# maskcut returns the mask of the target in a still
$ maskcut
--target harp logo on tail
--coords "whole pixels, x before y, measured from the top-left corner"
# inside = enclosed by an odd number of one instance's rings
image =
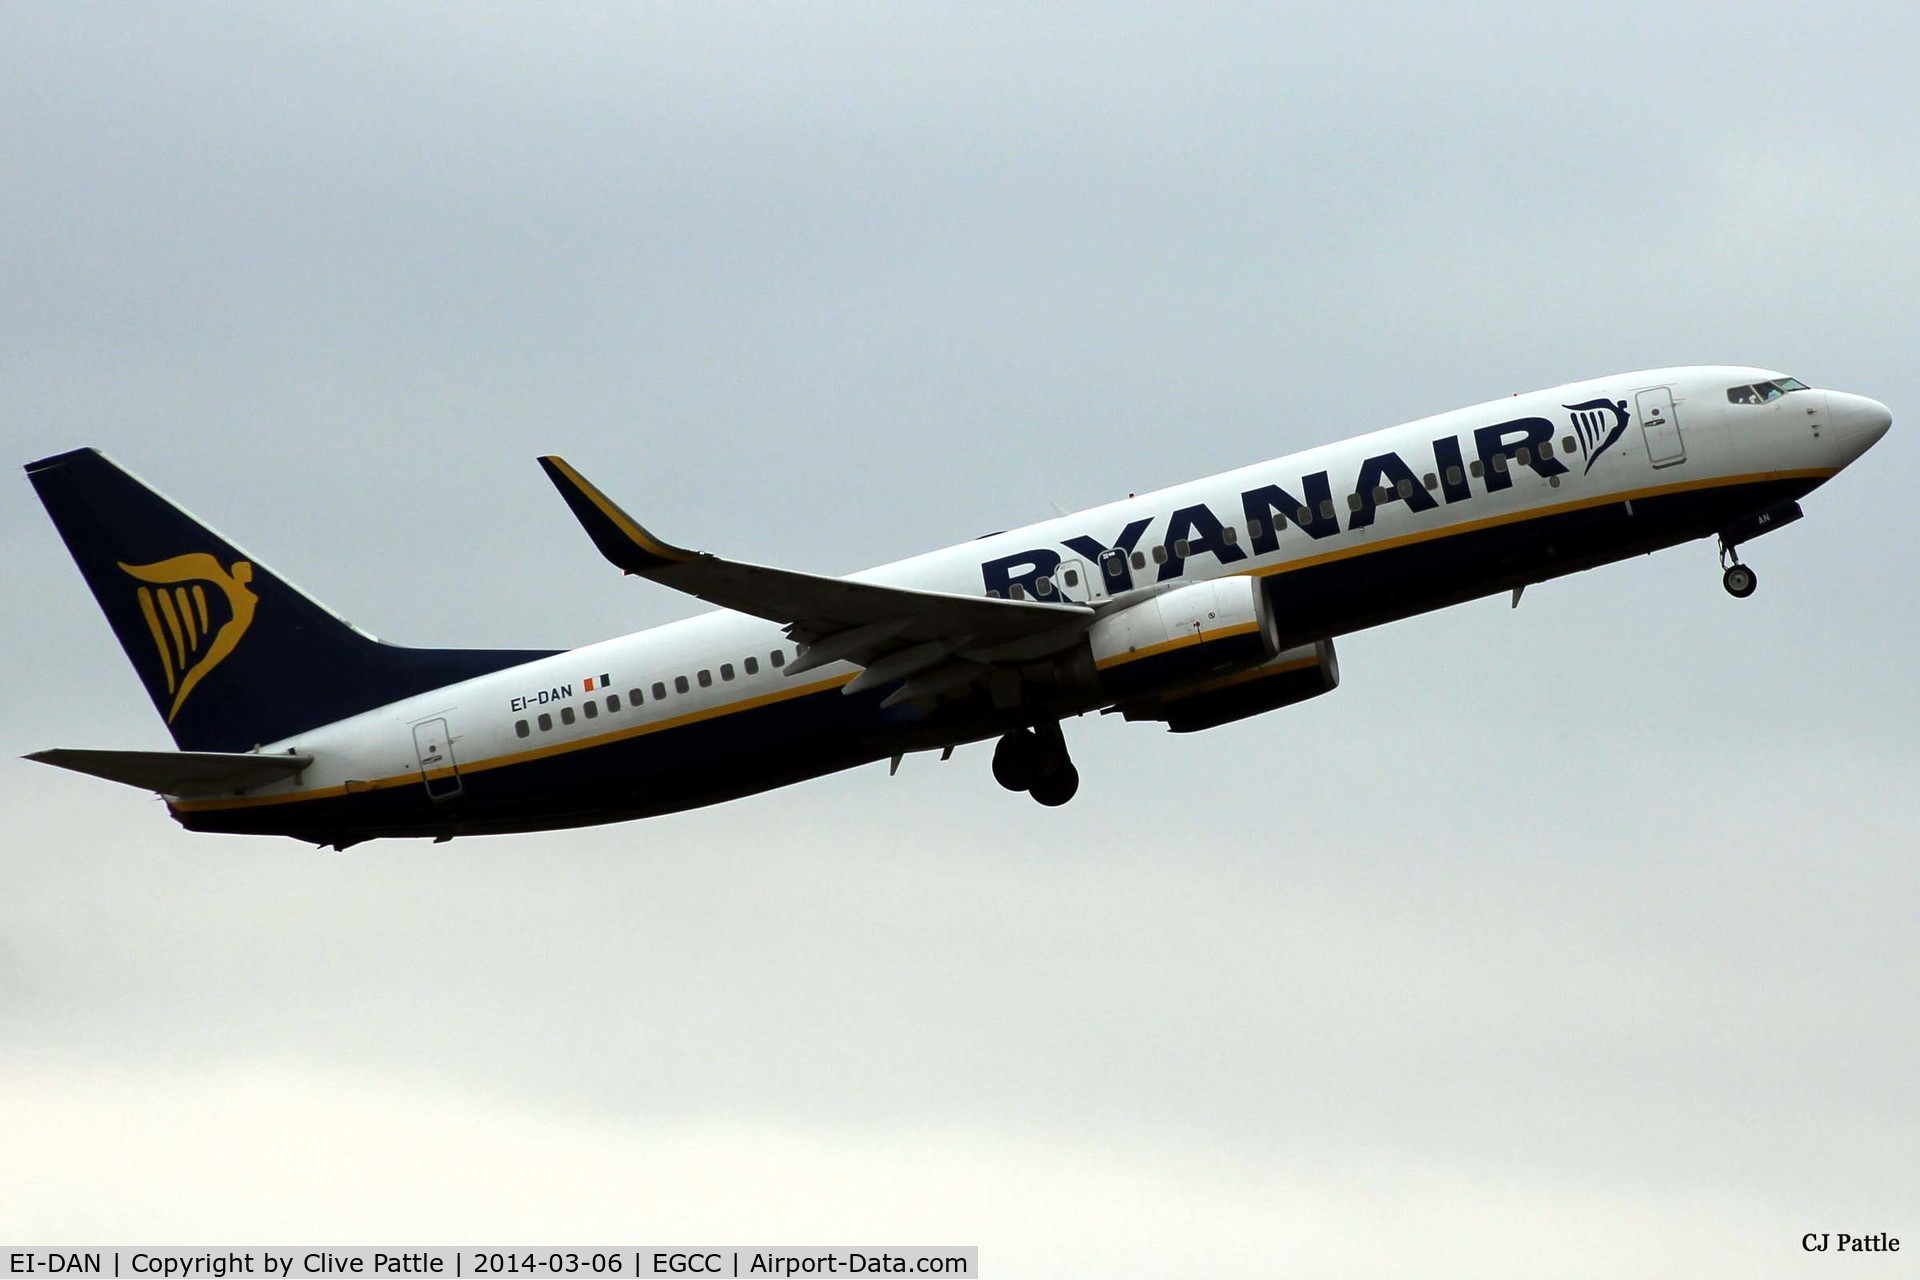
[[[1589,473],[1601,454],[1616,442],[1624,432],[1629,420],[1626,402],[1601,398],[1574,405],[1562,405],[1572,413],[1572,424],[1587,462],[1584,474]]]
[[[119,564],[120,569],[144,584],[137,589],[137,599],[154,641],[173,701],[166,717],[170,725],[196,686],[233,651],[252,622],[258,598],[248,586],[254,576],[251,563],[239,559],[226,569],[209,553],[191,553],[144,565]]]

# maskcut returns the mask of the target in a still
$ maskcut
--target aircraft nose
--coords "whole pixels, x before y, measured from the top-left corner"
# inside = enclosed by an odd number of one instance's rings
[[[1849,452],[1849,461],[1863,453],[1888,432],[1892,422],[1891,410],[1883,403],[1864,396],[1828,391],[1829,418],[1833,432]]]

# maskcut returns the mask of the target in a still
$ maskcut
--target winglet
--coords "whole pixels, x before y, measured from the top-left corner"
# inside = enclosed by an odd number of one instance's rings
[[[540,457],[539,462],[575,516],[604,557],[627,573],[646,575],[695,559],[697,553],[668,544],[653,536],[560,457],[551,455]]]

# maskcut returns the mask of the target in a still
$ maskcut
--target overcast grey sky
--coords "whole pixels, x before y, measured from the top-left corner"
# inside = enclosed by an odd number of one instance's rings
[[[1085,783],[1072,806],[1049,812],[992,784],[984,746],[855,772],[702,812],[585,832],[314,853],[290,842],[185,835],[139,793],[0,758],[0,1238],[17,1241],[977,1243],[991,1276],[1801,1275],[1804,1231],[1892,1231],[1920,1249],[1916,764],[1915,298],[1920,296],[1920,20],[1899,5],[1338,7],[456,6],[0,5],[0,454],[14,462],[95,443],[358,623],[399,642],[570,646],[690,614],[698,605],[606,569],[531,461],[560,450],[669,538],[834,573],[1485,398],[1634,367],[1717,360],[1759,364],[1887,401],[1895,432],[1751,553],[1760,593],[1731,601],[1706,543],[1345,639],[1337,695],[1193,738],[1093,717],[1067,726]],[[6,618],[0,749],[169,744],[23,478],[0,487]],[[1900,1274],[1899,1257],[1847,1260],[1848,1274]]]

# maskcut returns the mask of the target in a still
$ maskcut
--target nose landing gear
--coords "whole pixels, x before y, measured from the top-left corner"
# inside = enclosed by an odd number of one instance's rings
[[[993,774],[1000,786],[1012,791],[1027,791],[1040,804],[1050,807],[1062,806],[1074,797],[1079,784],[1079,775],[1068,754],[1058,722],[1046,722],[1032,730],[1017,730],[1002,737],[996,747],[993,759]]]
[[[1736,548],[1722,535],[1720,542],[1720,554],[1723,567],[1723,588],[1736,599],[1744,599],[1752,595],[1757,588],[1757,576],[1753,570],[1739,561]]]

